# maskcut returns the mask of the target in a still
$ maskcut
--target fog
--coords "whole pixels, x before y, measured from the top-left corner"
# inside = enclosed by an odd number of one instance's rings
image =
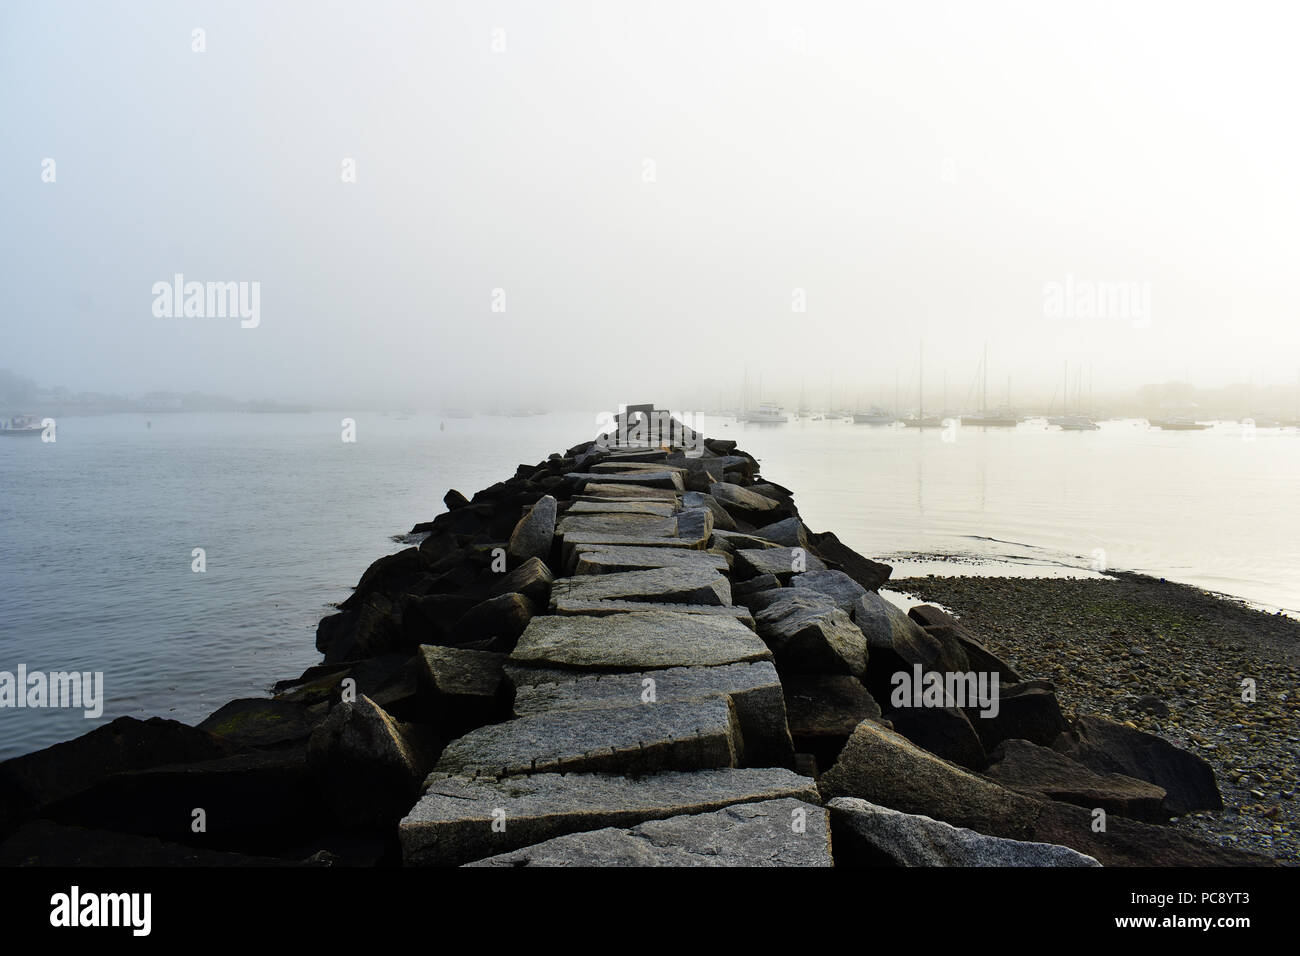
[[[1100,392],[1177,379],[1213,388],[1236,382],[1294,386],[1300,367],[1295,266],[1300,256],[1294,11],[1281,4],[1105,3],[348,3],[8,2],[0,6],[1,366],[50,386],[128,393],[165,389],[335,405],[581,408],[651,400],[670,407],[734,406],[747,375],[751,401],[764,397],[825,406],[832,386],[851,404],[915,391],[923,342],[927,388],[967,395],[987,343],[991,395],[1050,396],[1069,361]],[[258,318],[157,314],[155,284],[183,281],[259,284]]]

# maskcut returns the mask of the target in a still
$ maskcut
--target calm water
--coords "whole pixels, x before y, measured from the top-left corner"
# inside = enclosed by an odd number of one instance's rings
[[[401,547],[390,536],[438,513],[447,487],[471,493],[596,433],[591,414],[457,420],[359,415],[356,444],[340,441],[339,414],[303,415],[181,415],[123,416],[59,420],[58,441],[0,440],[0,669],[103,671],[106,720],[125,714],[197,721],[231,698],[252,695],[320,660],[313,647],[315,623],[379,554]],[[1089,566],[1099,548],[1108,565],[1160,574],[1277,607],[1300,608],[1300,515],[1294,491],[1300,472],[1300,434],[1262,429],[1248,442],[1233,425],[1197,433],[1161,433],[1126,423],[1105,424],[1101,432],[1067,433],[1026,425],[1013,430],[965,430],[946,443],[940,433],[813,421],[753,427],[706,417],[696,421],[708,435],[734,438],[763,462],[767,476],[796,490],[804,520],[874,557],[937,553],[1032,563],[1040,568]],[[26,752],[90,730],[95,723],[72,711],[0,709],[0,758]],[[206,549],[207,572],[191,571],[192,548]],[[896,574],[931,569],[905,559]]]

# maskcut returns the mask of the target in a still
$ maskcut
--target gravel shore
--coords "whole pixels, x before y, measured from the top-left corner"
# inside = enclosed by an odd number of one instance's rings
[[[1300,800],[1295,797],[1300,774],[1300,621],[1256,610],[1197,588],[1130,573],[1112,572],[1108,579],[1040,579],[931,576],[890,581],[886,587],[947,608],[996,653],[1013,663],[1025,677],[1051,679],[1066,715],[1094,714],[1129,723],[1199,753],[1214,767],[1226,807],[1221,813],[1195,813],[1169,824],[1225,844],[1266,854],[1287,865],[1300,865]],[[1255,681],[1255,702],[1243,702],[1243,681]]]

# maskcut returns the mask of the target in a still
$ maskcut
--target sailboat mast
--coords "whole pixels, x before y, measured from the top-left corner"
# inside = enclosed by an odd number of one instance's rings
[[[981,377],[982,387],[982,393],[981,416],[987,416],[987,376],[988,368],[987,364],[988,354],[988,346],[986,341],[984,348]]]

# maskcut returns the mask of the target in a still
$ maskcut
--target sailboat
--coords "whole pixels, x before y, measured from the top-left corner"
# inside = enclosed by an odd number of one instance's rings
[[[1076,414],[1072,415],[1068,414],[1068,360],[1064,366],[1063,387],[1063,415],[1047,419],[1050,425],[1054,425],[1065,431],[1085,431],[1100,430],[1100,426],[1088,416]],[[1080,395],[1076,400],[1082,405],[1082,399]],[[1081,370],[1079,378],[1081,383],[1082,374]]]
[[[940,428],[944,425],[938,417],[925,418],[923,405],[924,397],[923,363],[924,355],[922,342],[920,348],[920,354],[918,376],[918,415],[904,420],[904,426],[915,428]]]
[[[987,394],[988,349],[986,342],[980,373],[982,389],[981,411],[978,415],[962,416],[961,421],[962,426],[989,427],[1016,427],[1021,420],[1010,408],[1010,381],[1008,377],[1007,405],[995,412],[990,413],[988,409]]]

